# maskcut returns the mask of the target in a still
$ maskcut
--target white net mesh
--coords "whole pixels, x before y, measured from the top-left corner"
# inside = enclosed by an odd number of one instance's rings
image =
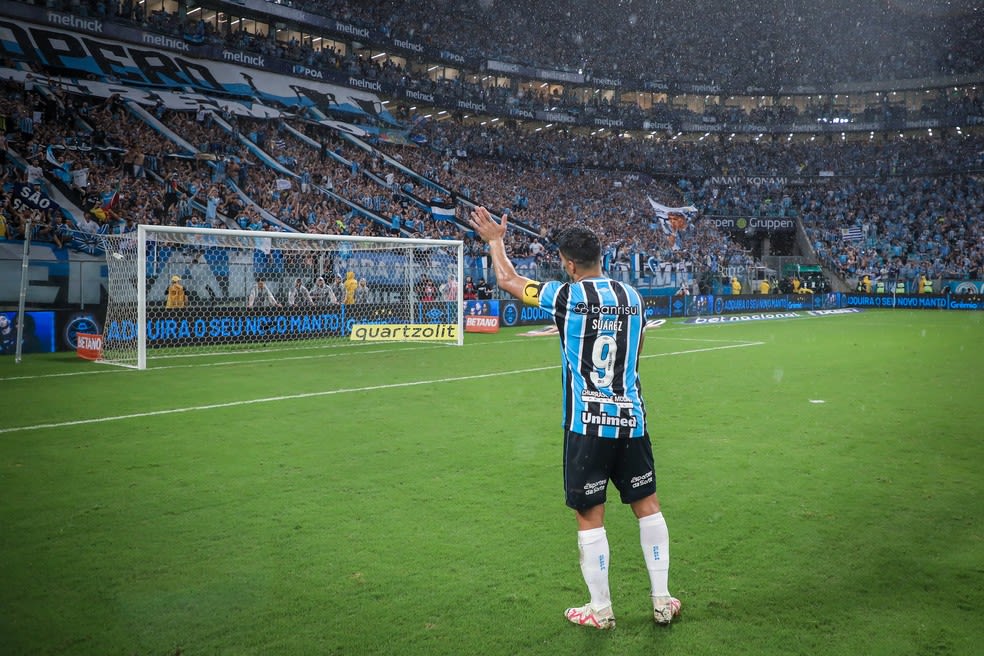
[[[203,229],[140,227],[144,244],[142,258],[139,233],[107,237],[108,301],[103,343],[103,362],[143,368],[149,358],[224,352],[330,346],[366,341],[423,341],[461,344],[461,296],[462,244],[456,241],[365,238]]]

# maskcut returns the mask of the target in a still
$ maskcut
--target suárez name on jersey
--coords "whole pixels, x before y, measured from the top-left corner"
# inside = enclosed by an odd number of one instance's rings
[[[611,318],[607,319],[601,318],[592,319],[592,330],[601,331],[620,332],[622,329],[622,323],[619,319]]]
[[[639,307],[632,305],[623,305],[609,306],[589,304],[583,302],[579,302],[573,307],[573,312],[584,315],[639,315]]]

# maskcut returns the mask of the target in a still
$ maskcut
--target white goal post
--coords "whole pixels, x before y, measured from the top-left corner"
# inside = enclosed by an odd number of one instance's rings
[[[145,370],[149,358],[279,349],[320,348],[370,342],[425,342],[459,345],[463,344],[463,241],[326,235],[140,225],[135,233],[105,236],[108,282],[101,362]]]

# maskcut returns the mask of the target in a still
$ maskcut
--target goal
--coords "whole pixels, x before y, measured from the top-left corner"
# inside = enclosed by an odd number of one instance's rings
[[[108,277],[108,303],[103,335],[101,362],[144,369],[152,358],[317,348],[386,342],[425,342],[461,345],[463,341],[462,281],[464,244],[460,241],[257,232],[235,230],[140,225],[134,234],[105,236]]]

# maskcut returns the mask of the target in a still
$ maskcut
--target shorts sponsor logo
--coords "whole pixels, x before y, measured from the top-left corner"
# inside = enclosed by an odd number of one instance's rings
[[[654,472],[650,471],[645,474],[631,478],[630,483],[633,488],[636,488],[653,483],[653,473]]]
[[[599,481],[589,482],[584,485],[584,491],[585,495],[590,495],[598,493],[604,491],[606,486],[607,480],[601,480]]]

